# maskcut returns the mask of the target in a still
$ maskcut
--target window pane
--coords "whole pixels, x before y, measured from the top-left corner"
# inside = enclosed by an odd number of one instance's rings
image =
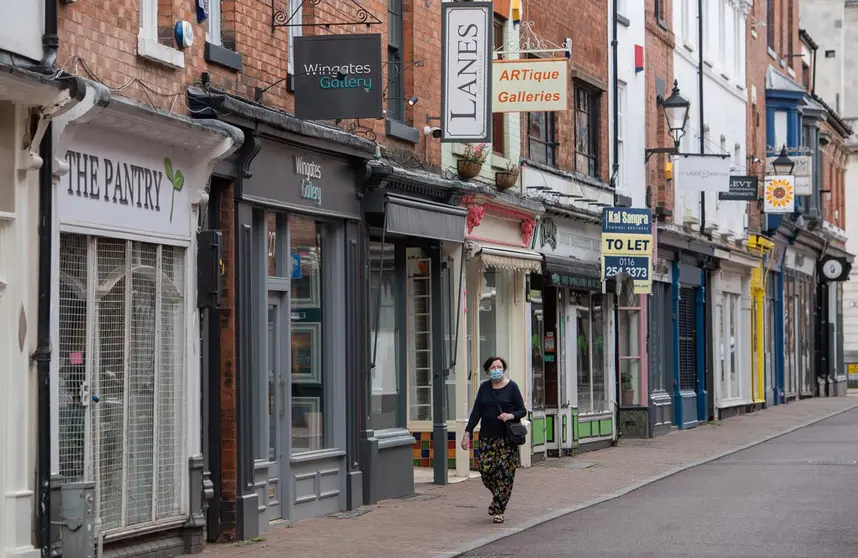
[[[621,401],[623,405],[635,405],[640,403],[640,363],[638,359],[632,360],[624,357],[640,357],[639,328],[639,310],[627,310],[619,309],[619,339],[620,345],[619,350],[621,374],[621,388],[623,392]],[[631,304],[637,304],[636,300],[630,300]]]
[[[309,218],[290,216],[290,253],[301,271],[293,273],[291,297],[292,310],[291,317],[291,364],[292,454],[325,449],[325,392],[323,350],[323,304],[321,282],[324,266],[321,242],[324,226]]]
[[[508,360],[509,339],[508,335],[509,307],[508,290],[512,275],[511,271],[490,269],[483,273],[481,293],[479,308],[479,355],[480,377],[487,380],[487,376],[482,369],[482,363],[491,356],[500,356]]]
[[[545,368],[544,364],[543,339],[545,331],[542,292],[537,290],[531,290],[531,333],[533,392],[533,405],[535,409],[544,409],[546,403]]]
[[[738,312],[739,308],[738,299],[738,295],[733,294],[729,296],[730,304],[730,330],[729,334],[730,352],[730,396],[734,398],[739,396],[738,389]]]
[[[433,304],[431,288],[431,260],[421,249],[409,249],[406,264],[407,281],[406,286],[406,296],[408,363],[409,376],[408,383],[410,390],[410,420],[432,421],[432,378],[433,372],[432,313]]]
[[[608,389],[604,363],[604,334],[605,326],[604,321],[601,295],[593,295],[592,330],[592,359],[593,409],[595,411],[602,411],[608,409],[607,400]]]
[[[444,368],[448,368],[455,358],[457,348],[456,343],[457,330],[456,326],[457,314],[460,310],[458,306],[458,294],[456,290],[456,283],[459,277],[458,268],[451,258],[447,258],[445,266],[441,273],[442,285],[442,302],[444,329],[444,339],[445,355],[443,364]],[[456,372],[455,368],[446,375],[445,402],[447,420],[452,420],[456,418]]]
[[[577,352],[578,384],[578,399],[579,411],[584,413],[593,411],[592,394],[592,381],[590,365],[590,358],[591,354],[589,312],[585,310],[578,310],[576,319],[577,335],[577,342],[576,346]]]
[[[268,352],[267,367],[267,397],[268,413],[269,435],[268,460],[275,461],[278,457],[277,446],[277,414],[276,391],[277,344],[278,335],[277,328],[277,305],[269,304],[267,312],[268,330],[267,348]]]
[[[398,292],[399,287],[396,274],[394,245],[372,242],[370,248],[370,338],[373,343],[371,349],[375,354],[375,369],[372,373],[371,382],[371,427],[376,430],[405,426],[398,418],[400,377],[398,363],[400,338],[397,326]]]

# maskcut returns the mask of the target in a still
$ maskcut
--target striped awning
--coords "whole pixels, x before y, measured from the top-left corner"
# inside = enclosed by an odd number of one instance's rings
[[[476,245],[477,249],[474,255],[478,255],[480,258],[482,269],[485,270],[490,268],[539,273],[541,272],[542,262],[542,258],[541,254],[535,251],[523,249],[490,247],[482,245]]]

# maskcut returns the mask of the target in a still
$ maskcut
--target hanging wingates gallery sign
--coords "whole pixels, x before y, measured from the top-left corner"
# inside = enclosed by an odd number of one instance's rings
[[[381,34],[357,34],[353,35],[324,35],[295,37],[295,74],[294,78],[295,98],[295,117],[304,120],[333,120],[383,117],[382,93],[385,87],[382,82]]]
[[[442,2],[442,113],[441,120],[442,142],[486,142],[491,140],[492,63],[493,27],[493,6],[491,2]]]

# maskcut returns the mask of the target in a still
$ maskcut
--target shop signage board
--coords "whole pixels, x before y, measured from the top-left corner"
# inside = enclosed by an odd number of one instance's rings
[[[790,175],[773,175],[765,177],[764,198],[764,213],[769,214],[785,214],[794,212],[795,202],[795,198],[794,177]]]
[[[613,207],[603,209],[602,222],[602,281],[624,272],[633,278],[636,294],[650,294],[652,290],[652,258],[653,243],[651,210],[644,208],[625,208]]]
[[[758,178],[754,176],[729,176],[729,192],[719,192],[718,199],[724,201],[756,201],[758,198]]]
[[[710,155],[687,155],[683,154],[675,158],[673,170],[673,175],[677,185],[682,191],[725,192],[729,191],[729,181],[732,164],[729,159]]]
[[[563,111],[568,109],[567,89],[568,85],[568,60],[564,58],[552,59],[529,59],[497,60],[493,61],[492,113],[543,111],[544,112]]]
[[[794,179],[795,196],[808,196],[812,194],[812,174],[813,170],[812,157],[808,156],[794,156],[790,155],[790,159],[794,164],[792,175]],[[772,163],[778,156],[771,156],[766,158],[766,174],[774,175],[775,173]]]
[[[382,78],[381,34],[350,34],[346,35],[323,35],[295,37],[294,49],[295,71],[294,79],[295,97],[295,117],[304,120],[336,120],[362,118],[383,118],[382,93],[385,85]]]
[[[492,2],[442,2],[442,112],[440,125],[442,142],[463,142],[478,143],[491,141],[492,57],[494,8]]]

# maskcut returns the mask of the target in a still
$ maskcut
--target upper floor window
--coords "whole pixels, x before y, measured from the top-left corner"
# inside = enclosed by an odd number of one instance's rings
[[[774,24],[774,0],[767,0],[766,9],[767,10],[766,17],[766,23],[767,47],[773,50],[775,45],[775,34],[776,30]]]
[[[219,46],[222,45],[221,9],[221,0],[209,0],[209,11],[206,23],[206,42]]]
[[[555,112],[532,112],[528,114],[528,147],[529,157],[537,162],[551,166],[555,166],[556,132]]]
[[[168,25],[160,25],[159,22],[173,22],[173,4],[164,0],[140,0],[139,7],[140,12],[139,21],[138,44],[138,55],[173,67],[184,68],[184,53],[176,48],[172,24]]]
[[[599,175],[598,149],[599,141],[599,119],[600,97],[599,93],[576,84],[575,91],[575,167],[577,171],[595,177]]]
[[[405,121],[404,77],[402,73],[403,51],[403,0],[388,0],[388,76],[387,99],[387,117],[392,120]]]
[[[656,19],[659,24],[665,25],[665,4],[666,0],[654,0],[654,14]]]
[[[722,67],[726,69],[727,65],[727,43],[728,39],[727,35],[726,12],[726,2],[720,1],[718,7],[718,18],[717,22],[718,30],[718,52],[719,62]]]
[[[303,20],[303,0],[288,0],[288,8],[292,26],[288,27],[288,68],[286,72],[294,76],[296,72],[294,65],[294,50],[295,38],[302,35],[302,28],[300,25]]]
[[[682,37],[686,44],[691,44],[691,7],[690,2],[680,2],[680,8],[682,31]]]
[[[492,151],[504,156],[506,152],[505,129],[505,113],[492,113]],[[495,15],[493,36],[494,44],[494,52],[504,51],[505,40],[504,33],[505,23],[503,19]],[[502,54],[496,58],[503,59]]]

